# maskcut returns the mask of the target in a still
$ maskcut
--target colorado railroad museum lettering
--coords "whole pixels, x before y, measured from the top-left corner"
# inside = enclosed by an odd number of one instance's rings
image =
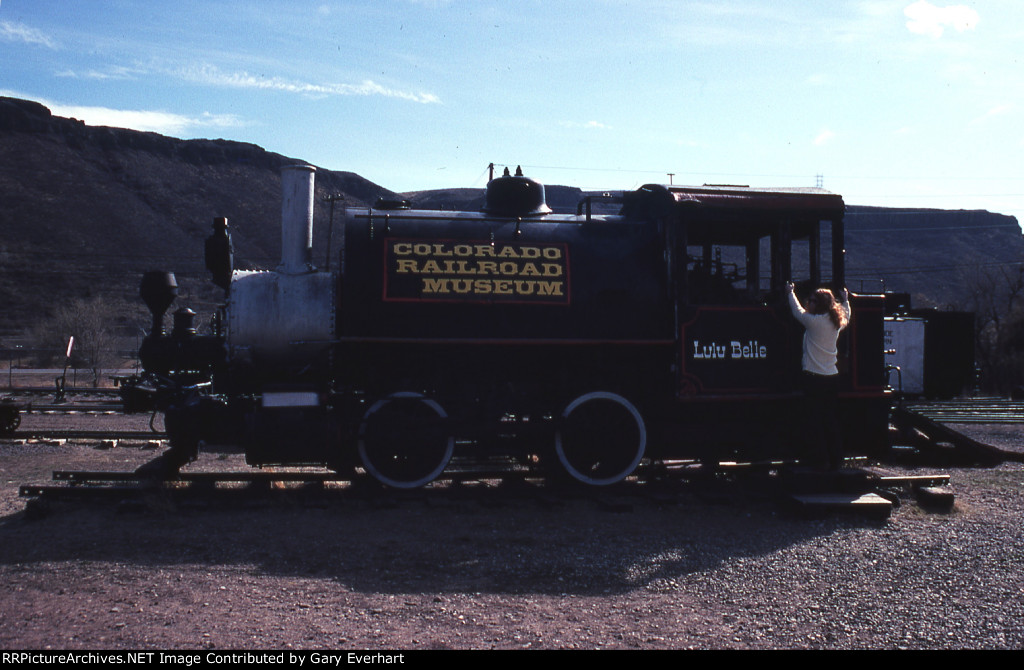
[[[562,246],[437,242],[421,242],[403,241],[393,243],[391,249],[394,259],[392,269],[395,277],[419,276],[421,282],[419,286],[422,296],[482,296],[550,297],[559,298],[566,296],[566,254]]]

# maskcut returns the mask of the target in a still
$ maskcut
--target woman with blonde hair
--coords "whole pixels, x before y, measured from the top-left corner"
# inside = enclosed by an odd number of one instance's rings
[[[822,288],[817,290],[809,297],[805,308],[796,297],[794,284],[790,282],[786,286],[792,313],[805,329],[803,341],[802,366],[802,384],[807,401],[810,440],[820,441],[819,445],[810,444],[810,457],[814,465],[824,465],[831,469],[838,469],[842,463],[842,448],[838,425],[837,406],[839,373],[837,364],[838,354],[837,344],[839,333],[848,325],[851,315],[847,289],[842,288],[839,301],[830,290]]]

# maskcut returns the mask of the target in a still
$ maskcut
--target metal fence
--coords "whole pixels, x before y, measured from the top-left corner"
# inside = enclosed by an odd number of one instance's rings
[[[88,366],[77,364],[70,364],[66,367],[40,366],[37,361],[60,361],[65,359],[65,351],[16,346],[0,349],[0,388],[13,389],[36,388],[56,388],[58,378],[63,378],[66,389],[106,387],[115,385],[115,378],[139,373],[140,365],[137,359],[137,350],[105,350],[112,360],[120,360],[129,362],[121,367],[107,367],[96,370]]]

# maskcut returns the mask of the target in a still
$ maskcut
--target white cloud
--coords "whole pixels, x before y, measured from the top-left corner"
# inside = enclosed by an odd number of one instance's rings
[[[197,117],[156,110],[128,110],[105,107],[62,104],[12,91],[0,90],[0,96],[5,96],[33,100],[47,107],[56,116],[78,119],[91,126],[107,126],[177,136],[191,133],[200,128],[224,128],[251,125],[234,115],[204,113]]]
[[[66,70],[57,72],[55,76],[63,78],[84,79],[101,81],[108,80],[127,80],[136,78],[139,75],[144,75],[145,71],[141,69],[121,66],[110,66],[105,71],[95,70],[80,71],[74,70]]]
[[[990,109],[982,115],[974,119],[968,123],[968,127],[974,127],[982,125],[986,123],[991,119],[1001,116],[1008,113],[1013,109],[1011,105],[1002,104]]]
[[[565,121],[560,123],[561,126],[567,128],[580,129],[578,128],[587,129],[591,129],[608,130],[612,127],[595,120],[585,122]]]
[[[277,77],[267,77],[252,75],[246,72],[226,73],[213,66],[205,65],[200,67],[180,71],[179,75],[190,81],[202,84],[240,88],[271,90],[302,94],[317,97],[334,95],[347,96],[369,96],[373,95],[396,98],[426,104],[433,104],[442,102],[436,95],[427,93],[417,93],[388,88],[370,80],[365,80],[358,84],[319,84],[291,81]]]
[[[952,28],[959,32],[963,32],[975,28],[979,21],[979,15],[975,10],[963,5],[952,5],[944,7],[938,7],[924,0],[918,0],[904,9],[904,13],[907,18],[907,27],[912,33],[927,35],[933,38],[941,37],[946,27]]]
[[[814,146],[822,146],[828,143],[835,138],[836,134],[832,131],[827,129],[824,129],[817,135],[813,141]]]
[[[278,77],[270,77],[254,75],[247,72],[225,72],[212,65],[203,65],[176,69],[155,67],[155,71],[197,84],[235,88],[279,91],[299,94],[311,97],[346,96],[379,96],[400,99],[425,104],[440,104],[440,97],[430,93],[420,93],[390,88],[370,80],[365,80],[357,84],[332,83],[322,84],[288,80]],[[58,77],[98,80],[125,80],[147,75],[147,69],[139,67],[110,66],[103,70],[66,70],[56,73]]]
[[[56,49],[58,45],[55,41],[45,34],[38,30],[19,23],[7,21],[0,21],[0,40],[11,42],[20,42],[48,47],[52,49]]]
[[[440,9],[446,7],[451,4],[452,0],[408,0],[410,4],[417,5],[421,5],[429,9]]]
[[[89,125],[118,127],[177,136],[190,132],[198,128],[214,128],[235,127],[246,125],[235,115],[219,115],[204,113],[197,118],[169,112],[149,110],[125,110],[100,107],[50,104],[43,103],[49,106],[54,115],[79,119]]]

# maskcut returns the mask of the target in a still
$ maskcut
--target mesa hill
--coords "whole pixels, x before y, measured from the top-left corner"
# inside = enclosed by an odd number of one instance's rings
[[[75,298],[99,296],[125,304],[125,318],[135,309],[143,324],[148,322],[137,291],[142,272],[157,269],[175,272],[184,297],[217,299],[219,290],[210,291],[203,258],[203,243],[216,216],[229,218],[238,269],[275,267],[280,260],[280,167],[302,162],[244,143],[221,140],[180,140],[152,133],[86,125],[80,121],[54,116],[39,103],[0,97],[0,337],[16,333],[51,313],[57,303]],[[353,173],[317,169],[316,198],[339,193],[349,204],[364,205],[395,194]],[[328,207],[318,207],[314,229],[320,237],[326,237]],[[317,238],[315,263],[324,263],[326,240]]]
[[[78,298],[99,297],[112,305],[111,316],[131,336],[148,323],[148,313],[137,296],[141,273],[156,268],[176,273],[184,303],[202,314],[223,295],[208,279],[201,250],[215,216],[229,217],[238,268],[273,268],[280,259],[280,168],[303,161],[272,153],[252,144],[221,140],[180,140],[151,133],[86,125],[78,120],[56,117],[39,103],[0,97],[0,339],[15,335],[38,323],[44,324],[57,306]],[[848,274],[852,290],[877,291],[884,288],[913,293],[916,305],[965,305],[965,274],[990,265],[1024,261],[1024,240],[1015,218],[983,211],[915,210],[849,206],[847,220]],[[351,205],[370,205],[379,197],[402,197],[353,173],[317,169],[316,198],[338,193]],[[406,194],[416,207],[480,209],[483,189],[447,189]],[[579,189],[548,185],[548,203],[555,211],[572,212],[583,193]],[[314,258],[319,265],[325,263],[329,208],[322,201],[316,209]]]

